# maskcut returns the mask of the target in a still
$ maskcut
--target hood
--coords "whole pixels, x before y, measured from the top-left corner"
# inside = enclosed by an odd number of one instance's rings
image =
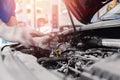
[[[77,19],[78,20],[83,23],[85,24],[90,23],[91,19],[96,12],[102,7],[109,2],[113,0],[63,0],[68,10],[70,10],[72,13]]]

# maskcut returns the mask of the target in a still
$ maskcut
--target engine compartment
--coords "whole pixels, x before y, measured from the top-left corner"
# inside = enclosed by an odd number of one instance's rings
[[[93,65],[107,59],[108,58],[114,55],[118,55],[120,52],[120,51],[119,47],[107,46],[103,44],[102,43],[103,38],[100,35],[100,37],[95,34],[94,36],[93,34],[94,32],[89,31],[88,30],[86,35],[86,30],[85,32],[71,33],[73,34],[65,35],[66,36],[62,35],[56,36],[49,42],[49,48],[45,49],[43,49],[39,47],[33,47],[27,48],[19,44],[9,45],[4,46],[1,50],[2,52],[6,46],[10,46],[13,51],[19,51],[23,53],[32,55],[36,57],[37,58],[37,62],[48,70],[51,71],[56,71],[59,73],[61,73],[66,76],[70,76],[73,80],[83,80],[83,78],[81,76],[85,73],[89,74],[89,75],[94,73],[90,73],[93,68]],[[89,77],[86,75],[84,75],[85,80],[93,80],[97,80],[90,77],[88,78],[90,79],[86,79]],[[108,35],[106,34],[104,33],[104,35]],[[111,35],[114,37],[116,36]],[[97,32],[95,30],[96,34]],[[101,32],[100,34],[102,35]],[[102,31],[104,31],[103,29]]]
[[[110,27],[112,28],[90,29],[92,30],[80,31],[76,32],[69,30],[60,33],[60,34],[53,36],[50,37],[52,38],[48,40],[50,41],[44,41],[49,43],[48,48],[44,48],[31,46],[30,48],[27,48],[20,44],[7,45],[1,48],[1,51],[3,51],[5,47],[9,46],[12,50],[13,52],[15,51],[19,51],[25,54],[27,54],[35,56],[37,59],[37,63],[45,68],[49,71],[51,72],[54,71],[63,75],[66,77],[68,77],[70,76],[72,80],[95,80],[97,79],[93,77],[97,77],[99,79],[97,80],[101,80],[101,77],[97,75],[100,74],[102,75],[104,71],[109,71],[105,74],[110,74],[110,71],[112,70],[104,70],[104,66],[108,63],[113,62],[112,64],[116,63],[112,59],[108,60],[110,58],[115,55],[119,56],[120,50],[120,46],[119,41],[120,43],[119,36],[118,37],[120,29],[119,27]],[[104,65],[100,65],[98,64],[102,62]],[[115,75],[115,76],[117,75],[111,72],[111,74]],[[107,78],[105,78],[105,80],[110,80]],[[113,67],[116,68],[116,66]],[[111,77],[111,75],[108,76]],[[115,80],[114,77],[113,80]],[[77,29],[80,30],[82,29]],[[115,56],[114,58],[116,59]],[[61,80],[63,80],[62,78]],[[118,80],[117,78],[116,80]],[[107,62],[106,61],[107,59]],[[98,65],[100,66],[97,66]],[[108,67],[109,69],[109,66]],[[114,69],[113,70],[114,72]],[[96,76],[93,76],[94,75]]]

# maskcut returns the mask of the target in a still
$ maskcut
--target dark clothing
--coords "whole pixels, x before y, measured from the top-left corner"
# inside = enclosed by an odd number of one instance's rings
[[[15,1],[13,0],[0,0],[0,18],[3,22],[7,23],[9,20],[11,16],[15,16]]]

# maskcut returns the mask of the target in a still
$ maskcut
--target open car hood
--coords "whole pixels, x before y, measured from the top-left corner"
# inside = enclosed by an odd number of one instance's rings
[[[91,19],[96,12],[102,7],[109,2],[113,0],[63,0],[68,10],[70,10],[77,19],[81,22],[85,24],[89,23],[91,20]]]

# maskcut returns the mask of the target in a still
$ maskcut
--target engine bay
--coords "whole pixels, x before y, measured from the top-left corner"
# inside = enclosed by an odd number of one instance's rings
[[[91,36],[87,35],[83,36],[82,34],[84,33],[76,33],[65,36],[61,35],[59,36],[55,36],[49,43],[49,48],[45,49],[43,49],[39,47],[33,47],[27,48],[21,45],[22,44],[7,45],[2,48],[1,51],[4,50],[5,47],[9,46],[12,50],[13,51],[19,51],[25,54],[29,54],[34,56],[37,58],[37,62],[42,66],[48,70],[51,71],[57,71],[57,72],[62,74],[67,77],[68,76],[69,76],[73,79],[71,80],[84,80],[85,77],[85,80],[97,80],[91,77],[87,78],[89,77],[85,74],[85,76],[84,73],[86,73],[90,75],[92,75],[91,71],[94,70],[93,65],[94,65],[114,55],[118,55],[120,52],[120,51],[119,47],[115,46],[117,47],[104,46],[102,43],[103,38],[96,36]],[[82,75],[84,75],[84,79],[82,76]],[[61,80],[63,80],[62,78]],[[99,78],[98,80],[100,80]]]

